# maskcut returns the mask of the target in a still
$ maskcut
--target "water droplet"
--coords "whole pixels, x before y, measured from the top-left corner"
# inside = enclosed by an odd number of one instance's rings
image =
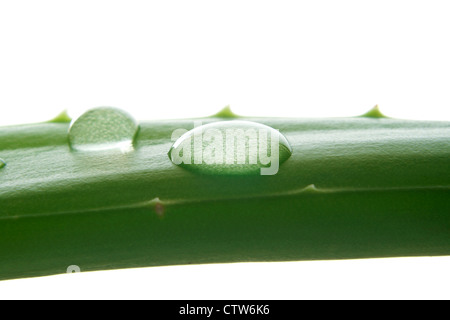
[[[132,150],[133,140],[138,130],[138,126],[135,120],[128,114],[122,110],[110,107],[100,107],[88,111],[79,117],[71,126],[69,130],[69,142],[72,149],[86,151],[93,151],[113,149],[118,149],[122,151],[127,151]]]
[[[2,159],[0,157],[0,169],[6,166],[6,162]]]
[[[187,169],[206,174],[225,175],[248,175],[252,174],[273,175],[277,173],[280,165],[292,155],[292,149],[286,138],[277,130],[265,125],[249,121],[233,120],[216,122],[204,125],[196,123],[195,128],[187,132],[177,139],[169,151],[169,157],[173,163]]]

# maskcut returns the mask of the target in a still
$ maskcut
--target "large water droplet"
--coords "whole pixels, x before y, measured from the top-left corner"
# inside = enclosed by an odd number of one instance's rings
[[[223,121],[202,125],[197,123],[194,129],[187,132],[177,139],[169,151],[169,157],[173,163],[187,169],[202,173],[221,175],[248,175],[253,174],[272,175],[277,173],[280,165],[292,155],[292,149],[288,141],[279,131],[260,123],[236,120],[237,121]]]
[[[6,166],[6,162],[2,159],[0,157],[0,169]]]
[[[77,119],[71,126],[69,130],[69,142],[72,149],[86,151],[94,151],[112,149],[118,149],[122,151],[127,151],[132,150],[133,144],[133,140],[138,130],[138,126],[135,120],[127,113],[119,109],[108,107],[99,107],[86,112]]]

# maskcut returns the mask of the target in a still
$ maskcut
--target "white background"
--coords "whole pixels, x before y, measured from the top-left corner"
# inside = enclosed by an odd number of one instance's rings
[[[364,113],[377,103],[387,116],[412,119],[450,120],[450,3],[446,1],[245,1],[97,1],[22,1],[0,1],[0,125],[5,125],[49,120],[66,108],[73,118],[92,107],[109,105],[125,109],[139,120],[204,116],[213,114],[226,105],[241,115],[303,117],[352,116]],[[357,260],[166,267],[84,273],[0,282],[0,298],[161,299],[341,299],[428,299],[450,298],[449,257]]]

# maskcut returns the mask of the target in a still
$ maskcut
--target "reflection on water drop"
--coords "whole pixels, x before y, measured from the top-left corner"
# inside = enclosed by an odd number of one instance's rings
[[[6,162],[2,159],[0,157],[0,169],[6,166]]]
[[[84,151],[96,151],[112,149],[118,149],[124,152],[132,150],[134,138],[138,130],[138,126],[135,120],[128,114],[120,109],[109,107],[100,107],[88,111],[79,117],[71,126],[69,130],[69,142],[72,149]]]
[[[268,126],[255,122],[235,120],[237,121],[221,121],[204,125],[200,124],[177,139],[169,151],[169,158],[175,164],[190,170],[201,173],[220,175],[248,175],[252,174],[273,175],[277,173],[280,165],[292,155],[292,149],[286,138],[278,131]]]

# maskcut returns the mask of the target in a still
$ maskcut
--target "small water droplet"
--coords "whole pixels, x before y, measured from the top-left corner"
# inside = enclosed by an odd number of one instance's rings
[[[127,151],[132,150],[134,138],[138,130],[138,126],[135,120],[127,113],[119,109],[110,107],[99,107],[88,111],[83,114],[72,124],[69,130],[69,142],[72,149],[86,151],[95,151],[113,149],[118,149],[122,151]]]
[[[169,151],[169,158],[175,164],[190,170],[202,173],[220,175],[248,175],[252,174],[273,175],[277,173],[280,165],[292,155],[292,149],[288,141],[278,130],[262,124],[249,121],[234,120],[215,122],[204,125],[196,124],[194,129],[187,132],[177,139]]]
[[[2,159],[0,157],[0,169],[6,166],[6,162]]]

